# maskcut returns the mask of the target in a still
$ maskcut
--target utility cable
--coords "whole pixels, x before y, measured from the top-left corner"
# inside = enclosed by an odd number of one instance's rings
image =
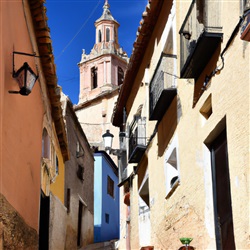
[[[69,42],[63,49],[60,53],[55,59],[55,61],[61,57],[62,55],[70,45],[75,39],[79,34],[85,26],[89,20],[93,15],[100,4],[101,2],[101,0],[99,0],[97,4],[88,17],[80,28],[77,32]]]

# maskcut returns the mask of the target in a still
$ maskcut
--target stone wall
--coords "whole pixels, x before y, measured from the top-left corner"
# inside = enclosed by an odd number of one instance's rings
[[[50,194],[50,214],[49,235],[49,249],[54,250],[63,250],[65,245],[66,233],[66,219],[67,213],[66,209],[59,199],[55,196],[52,194]]]
[[[29,250],[38,249],[38,233],[33,228],[29,227],[23,219],[15,209],[9,203],[1,193],[0,196],[0,250],[5,249],[22,249]]]

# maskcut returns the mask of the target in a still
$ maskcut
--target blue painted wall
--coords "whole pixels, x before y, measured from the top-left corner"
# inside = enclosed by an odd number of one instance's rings
[[[119,199],[118,176],[118,172],[117,168],[112,160],[106,152],[101,151],[94,154],[95,159],[94,184],[94,242],[100,242],[109,241],[115,239],[119,239],[119,219]],[[107,186],[108,176],[114,181],[114,198],[108,194],[107,190]],[[109,218],[108,224],[106,221],[106,213]]]

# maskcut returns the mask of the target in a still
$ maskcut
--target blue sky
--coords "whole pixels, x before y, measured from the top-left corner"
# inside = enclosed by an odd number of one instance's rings
[[[81,58],[82,49],[85,49],[86,53],[89,54],[95,42],[95,28],[94,23],[101,15],[103,11],[104,0],[47,0],[45,5],[47,9],[48,23],[50,29],[57,73],[58,83],[63,88],[63,92],[70,97],[71,101],[75,104],[78,104],[79,88],[79,70],[77,65]],[[109,0],[110,10],[113,16],[120,24],[118,31],[119,41],[120,46],[127,52],[129,57],[131,55],[133,44],[136,38],[136,32],[144,10],[148,1],[146,0]]]

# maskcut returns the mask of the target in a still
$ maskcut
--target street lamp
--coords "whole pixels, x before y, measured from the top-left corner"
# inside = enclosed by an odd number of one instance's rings
[[[110,134],[110,130],[106,130],[106,131],[107,132],[102,135],[104,144],[105,150],[107,149],[108,150],[112,148],[113,138],[114,136],[111,132]]]
[[[102,135],[104,144],[105,152],[106,150],[109,154],[118,155],[116,156],[121,156],[122,152],[127,151],[124,149],[112,149],[112,144],[114,135],[111,132],[110,134],[110,130],[106,130],[106,131],[107,132]],[[120,132],[119,134],[120,140],[121,140],[125,138],[125,132]]]
[[[24,62],[23,66],[19,69],[16,72],[15,70],[14,59],[14,55],[17,54],[27,56],[39,57],[34,54],[30,54],[21,52],[13,52],[13,69],[12,76],[17,82],[19,86],[20,91],[14,91],[10,90],[9,93],[14,94],[20,94],[26,96],[28,96],[31,92],[37,79],[38,79],[38,75],[36,75],[30,67],[27,62]]]

